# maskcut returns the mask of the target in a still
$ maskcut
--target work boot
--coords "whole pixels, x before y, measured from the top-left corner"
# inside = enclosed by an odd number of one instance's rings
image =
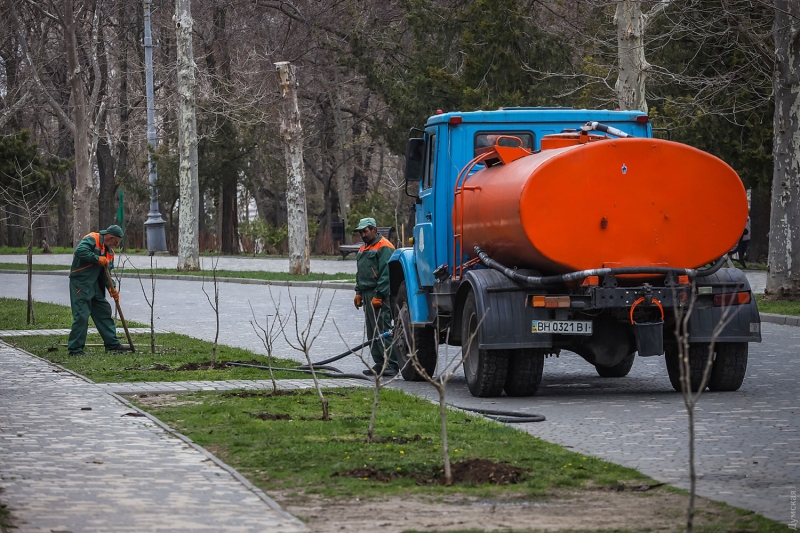
[[[82,356],[86,355],[84,351],[80,351],[78,352],[70,352],[69,355],[72,356]]]
[[[384,378],[390,378],[396,376],[398,373],[398,369],[397,367],[389,366],[384,370],[383,375]]]
[[[371,369],[367,369],[362,372],[365,375],[369,377],[373,377],[376,375],[380,375],[382,367],[382,365],[375,364]]]
[[[114,347],[108,348],[107,347],[106,352],[113,353],[121,353],[130,352],[131,350],[129,346],[125,346],[120,344]]]

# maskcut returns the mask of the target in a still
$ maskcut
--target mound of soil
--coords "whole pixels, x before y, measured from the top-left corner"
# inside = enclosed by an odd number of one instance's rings
[[[388,482],[398,477],[396,475],[392,475],[379,471],[376,467],[368,466],[369,467],[357,468],[348,470],[340,474],[339,472],[334,472],[330,477],[339,477],[337,476],[352,477],[362,479],[367,479],[375,481]]]
[[[412,437],[377,437],[373,439],[373,443],[377,443],[381,444],[385,443],[404,444],[411,442],[418,442],[423,441],[428,442],[432,442],[432,439],[430,437],[424,438],[417,434]]]
[[[471,459],[464,461],[457,462],[450,465],[454,484],[480,484],[503,485],[516,484],[527,471],[504,462],[500,463],[485,459]],[[427,473],[418,472],[412,473],[399,472],[390,474],[383,472],[372,466],[352,469],[341,473],[333,472],[332,477],[341,476],[385,482],[402,477],[411,477],[420,485],[440,485],[445,483],[443,467],[438,467]]]
[[[260,412],[262,413],[255,413],[250,415],[261,420],[290,420],[291,418],[289,414],[281,413],[274,414],[276,413]]]
[[[520,478],[526,471],[521,468],[513,466],[507,463],[499,463],[485,459],[473,459],[454,463],[451,468],[454,483],[468,483],[501,485],[516,484]]]

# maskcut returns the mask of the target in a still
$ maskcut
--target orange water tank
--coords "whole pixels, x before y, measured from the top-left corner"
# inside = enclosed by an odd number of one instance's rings
[[[467,189],[456,198],[453,215],[456,232],[463,212],[463,251],[474,258],[474,246],[479,245],[493,258],[508,266],[535,268],[543,271],[560,273],[593,268],[631,266],[699,267],[720,257],[736,244],[744,228],[748,212],[746,193],[740,179],[733,169],[716,157],[686,145],[657,139],[627,138],[601,140],[550,149],[478,171],[466,181]]]

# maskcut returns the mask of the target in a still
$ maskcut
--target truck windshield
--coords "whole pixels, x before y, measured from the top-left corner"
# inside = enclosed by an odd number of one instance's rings
[[[503,136],[516,137],[520,139],[524,148],[532,149],[534,145],[534,135],[532,132],[518,131],[502,131],[500,132],[495,131],[491,132],[479,132],[475,135],[474,146],[475,150],[495,145],[499,137]],[[512,139],[500,139],[500,146],[518,146],[518,143]]]

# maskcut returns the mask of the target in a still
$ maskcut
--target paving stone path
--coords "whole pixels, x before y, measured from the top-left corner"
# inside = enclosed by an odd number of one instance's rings
[[[177,438],[147,417],[125,415],[134,411],[104,389],[0,342],[0,485],[3,489],[2,500],[10,509],[19,532],[187,532],[301,532],[307,529],[229,467],[225,467],[208,453]]]
[[[229,380],[227,381],[194,381],[160,382],[103,383],[96,385],[101,389],[118,394],[139,394],[176,393],[198,391],[260,390],[273,390],[272,380]],[[284,379],[276,381],[278,390],[297,390],[314,388],[313,379]],[[323,388],[371,386],[371,382],[364,380],[344,379],[325,379],[319,381]]]

